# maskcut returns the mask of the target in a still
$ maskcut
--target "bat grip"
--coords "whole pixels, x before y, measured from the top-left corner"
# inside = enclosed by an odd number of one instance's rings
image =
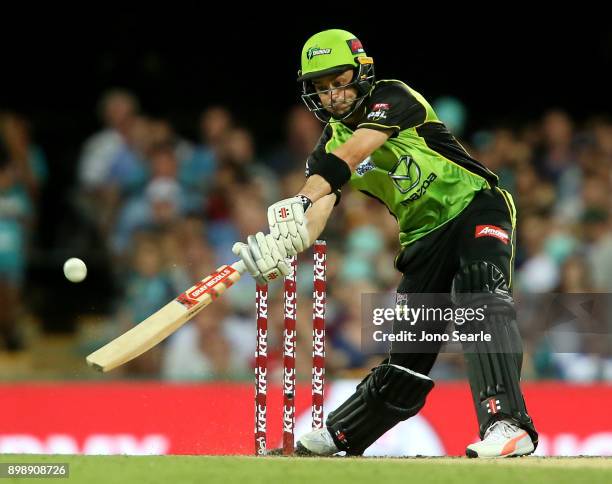
[[[242,259],[231,264],[231,267],[237,271],[242,275],[246,271],[246,267]]]

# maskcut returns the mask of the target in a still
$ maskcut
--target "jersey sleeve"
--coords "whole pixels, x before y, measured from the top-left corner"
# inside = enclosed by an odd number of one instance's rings
[[[325,148],[327,143],[331,138],[333,132],[331,126],[327,124],[313,151],[306,161],[305,174],[307,178],[311,175],[314,165],[320,161],[326,153],[326,149]],[[341,197],[341,189],[338,189],[333,192],[336,196],[335,206],[339,204]]]
[[[377,84],[367,102],[365,119],[356,127],[380,130],[392,130],[391,138],[397,136],[402,130],[417,126],[425,122],[426,116],[426,107],[419,102],[406,86],[400,83],[391,81]]]

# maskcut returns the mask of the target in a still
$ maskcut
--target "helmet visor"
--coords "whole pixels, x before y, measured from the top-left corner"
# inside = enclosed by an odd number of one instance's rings
[[[332,87],[328,89],[316,89],[313,80],[323,76],[320,72],[315,76],[310,79],[303,82],[303,90],[302,99],[309,110],[320,120],[326,122],[332,117],[337,120],[343,120],[348,118],[369,94],[371,85],[374,79],[373,66],[369,65],[367,66],[360,66],[359,70],[353,68],[354,74],[352,80],[346,84]],[[347,70],[346,66],[342,66],[339,73],[343,72]],[[339,92],[339,95],[334,96],[333,91]],[[368,88],[364,88],[364,80],[367,85]],[[354,91],[350,90],[354,87]],[[347,96],[350,91],[352,93]]]

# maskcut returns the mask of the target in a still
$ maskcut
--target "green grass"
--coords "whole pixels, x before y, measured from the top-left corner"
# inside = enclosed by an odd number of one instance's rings
[[[320,458],[169,456],[67,456],[1,455],[0,463],[70,463],[70,478],[52,482],[89,483],[168,483],[172,484],[205,483],[238,483],[242,484],[261,483],[269,484],[282,483],[295,483],[318,484],[361,483],[390,484],[396,482],[411,484],[436,482],[445,483],[470,483],[487,482],[495,484],[528,482],[561,484],[587,482],[591,484],[612,482],[612,459],[600,458],[542,458],[532,457],[502,460],[470,460],[463,458]],[[30,482],[30,479],[10,479],[1,482]]]

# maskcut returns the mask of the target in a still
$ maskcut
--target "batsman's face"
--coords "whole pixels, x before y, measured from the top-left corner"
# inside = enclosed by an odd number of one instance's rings
[[[350,110],[351,107],[357,97],[357,89],[349,85],[353,79],[353,70],[349,69],[338,75],[334,74],[314,79],[312,82],[324,108],[335,116],[340,116]]]

